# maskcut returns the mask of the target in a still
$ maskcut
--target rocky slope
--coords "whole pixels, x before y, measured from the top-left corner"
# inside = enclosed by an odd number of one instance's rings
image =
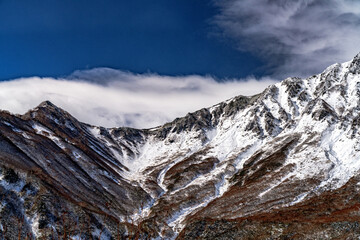
[[[359,237],[360,203],[360,135],[360,54],[351,61],[331,66],[322,73],[305,79],[290,78],[269,87],[261,94],[251,97],[239,96],[209,108],[205,108],[153,129],[105,128],[92,126],[79,122],[68,113],[47,101],[22,116],[0,112],[0,214],[0,239],[232,239],[353,239]]]

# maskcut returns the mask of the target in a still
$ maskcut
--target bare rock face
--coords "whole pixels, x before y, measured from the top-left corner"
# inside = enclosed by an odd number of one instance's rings
[[[0,239],[353,239],[359,238],[360,204],[360,149],[359,144],[360,86],[359,55],[351,61],[331,66],[322,73],[305,79],[290,78],[269,87],[261,94],[251,97],[239,96],[211,107],[202,109],[166,124],[152,129],[108,128],[92,126],[78,121],[68,113],[49,102],[45,102],[23,115],[13,115],[3,110],[0,115]]]

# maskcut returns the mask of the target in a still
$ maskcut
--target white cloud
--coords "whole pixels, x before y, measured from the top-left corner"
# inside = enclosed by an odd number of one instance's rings
[[[253,52],[267,61],[269,72],[279,77],[298,76],[306,76],[320,72],[329,65],[338,62],[343,62],[352,58],[360,51],[360,1],[356,0],[234,0],[216,0],[215,4],[219,7],[220,13],[214,17],[214,23],[219,27],[222,34],[235,40],[237,46],[240,50]]]
[[[37,77],[18,79],[4,82],[0,82],[0,108],[15,113],[23,114],[29,109],[34,107],[44,100],[48,100],[69,112],[81,121],[88,123],[107,127],[128,126],[139,128],[147,128],[157,126],[193,111],[216,104],[229,98],[239,95],[252,95],[260,92],[275,81],[269,78],[265,78],[260,81],[254,79],[230,80],[219,82],[211,77],[193,76],[174,77],[151,74],[139,75],[111,69],[102,68],[86,71],[78,71],[68,79],[39,78]]]

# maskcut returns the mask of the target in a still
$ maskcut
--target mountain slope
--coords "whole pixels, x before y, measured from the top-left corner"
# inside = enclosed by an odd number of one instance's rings
[[[320,239],[330,237],[345,236],[351,239],[359,235],[358,224],[360,151],[359,144],[360,54],[351,61],[331,66],[322,73],[305,79],[290,78],[269,87],[261,94],[251,97],[239,96],[209,108],[205,108],[153,129],[105,128],[92,126],[79,122],[68,113],[47,101],[22,116],[0,112],[0,158],[2,169],[0,178],[1,218],[0,234],[14,240],[18,236],[57,238],[87,239],[91,237],[105,239],[131,238],[186,239],[212,239],[216,238],[231,239],[264,239],[271,236],[280,237]]]

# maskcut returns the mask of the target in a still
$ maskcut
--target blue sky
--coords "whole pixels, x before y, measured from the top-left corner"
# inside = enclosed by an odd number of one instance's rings
[[[81,121],[106,127],[127,126],[140,128],[156,126],[204,107],[208,107],[238,95],[250,96],[259,93],[269,86],[291,76],[304,77],[319,73],[332,64],[351,60],[360,50],[360,1],[356,0],[207,0],[18,0],[0,0],[0,109],[22,114],[47,99],[68,111]]]
[[[237,51],[231,41],[218,36],[216,27],[211,22],[213,16],[217,14],[218,10],[211,1],[201,0],[133,0],[129,1],[117,0],[34,0],[30,1],[20,0],[15,1],[7,0],[1,0],[0,7],[0,79],[8,79],[31,76],[66,76],[78,69],[89,69],[97,67],[109,67],[138,73],[151,72],[167,75],[187,75],[191,74],[212,75],[221,79],[226,78],[238,78],[250,75],[261,75],[261,60],[250,53]]]

